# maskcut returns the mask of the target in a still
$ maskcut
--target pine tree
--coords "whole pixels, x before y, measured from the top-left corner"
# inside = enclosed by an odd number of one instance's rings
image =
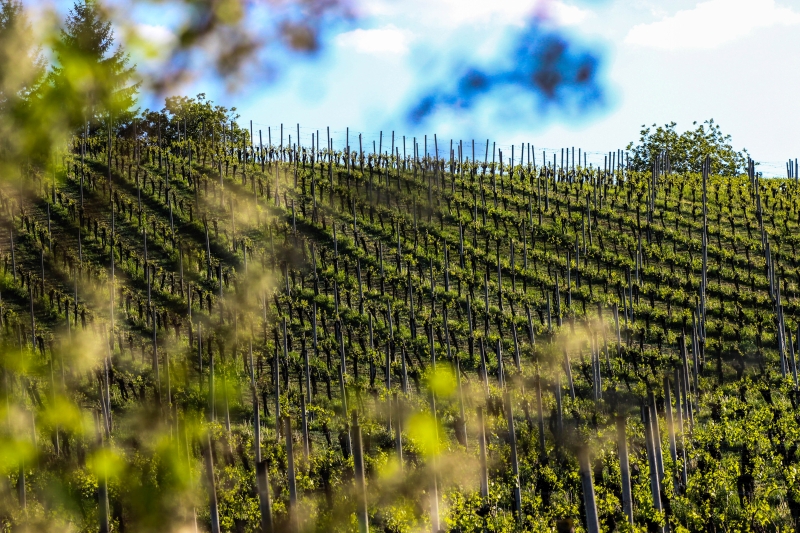
[[[65,105],[69,106],[71,126],[76,127],[86,122],[93,128],[109,118],[117,123],[124,122],[132,116],[135,100],[140,83],[135,80],[135,65],[129,65],[129,57],[122,46],[115,46],[113,29],[96,0],[84,0],[83,4],[75,2],[67,17],[59,39],[54,48],[56,64],[51,74],[53,93]]]

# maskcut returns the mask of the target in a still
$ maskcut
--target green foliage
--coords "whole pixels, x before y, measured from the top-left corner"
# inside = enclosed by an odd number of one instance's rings
[[[1,169],[5,175],[14,175],[18,169],[16,165],[27,148],[23,142],[34,112],[31,106],[31,95],[41,87],[46,75],[46,66],[39,43],[35,39],[29,20],[22,4],[16,0],[1,0],[0,5],[0,162],[5,168]]]
[[[776,315],[760,239],[768,237],[783,301],[787,335],[798,329],[798,186],[786,180],[757,180],[763,211],[756,217],[753,184],[747,178],[714,176],[708,182],[708,239],[703,239],[697,174],[663,175],[651,208],[641,198],[651,181],[648,173],[619,173],[612,182],[600,172],[581,169],[569,180],[521,166],[491,177],[445,167],[433,174],[419,161],[365,157],[363,172],[357,152],[345,168],[342,153],[244,145],[250,131],[234,124],[235,112],[198,97],[168,99],[162,111],[148,111],[118,128],[110,146],[104,130],[74,142],[55,176],[35,172],[17,195],[0,188],[0,220],[14,230],[14,258],[9,240],[0,255],[0,378],[0,528],[98,531],[98,493],[107,482],[113,531],[168,531],[209,529],[212,487],[225,531],[258,531],[260,517],[255,479],[256,433],[268,475],[275,531],[285,531],[296,517],[303,532],[344,532],[357,530],[355,465],[344,402],[360,414],[370,529],[393,532],[430,530],[434,474],[442,528],[467,532],[551,531],[573,522],[577,533],[585,531],[583,490],[575,448],[587,444],[601,530],[647,532],[667,523],[672,531],[731,530],[791,530],[800,518],[797,399],[793,375],[781,375],[777,353]],[[639,405],[652,392],[656,397],[664,471],[664,512],[656,511]],[[635,525],[622,514],[620,464],[614,419],[626,417]],[[680,333],[686,332],[691,413],[674,401],[669,425],[663,381],[682,369]],[[705,341],[694,335],[703,243],[708,243]],[[482,497],[476,407],[483,407],[489,496]],[[293,425],[288,439],[276,430],[276,400]],[[522,513],[517,523],[512,445],[516,445]],[[19,506],[13,487],[26,475],[28,507]],[[32,311],[43,348],[29,346]],[[291,449],[298,504],[293,507],[289,489]],[[306,401],[309,449],[306,457],[301,397]],[[504,393],[511,401],[515,435],[511,440]],[[670,426],[676,430],[676,458],[671,458]],[[401,461],[394,437],[401,429]],[[256,404],[260,410],[259,432],[254,427]],[[114,324],[107,320],[113,293]],[[692,341],[704,342],[701,358]],[[109,255],[115,255],[113,287]],[[499,382],[501,354],[506,378]],[[147,230],[147,267],[142,241]]]
[[[22,101],[26,100],[30,94],[41,82],[45,73],[45,62],[41,52],[41,48],[35,40],[30,23],[22,5],[18,0],[0,0],[0,114],[7,114]]]
[[[711,119],[705,121],[694,129],[679,134],[676,130],[677,123],[673,122],[660,127],[654,124],[650,127],[641,126],[639,144],[629,143],[627,150],[631,151],[630,166],[635,171],[649,171],[658,155],[666,152],[673,171],[682,173],[689,172],[701,172],[703,162],[706,156],[711,156],[711,173],[732,176],[745,172],[748,154],[746,149],[737,152],[730,143],[731,136],[722,133],[720,126]],[[697,122],[692,122],[695,127]]]
[[[203,92],[194,97],[176,96],[166,97],[164,107],[159,111],[146,110],[137,118],[136,125],[137,131],[152,139],[159,139],[166,145],[188,138],[196,144],[201,138],[208,142],[212,137],[222,139],[222,132],[225,128],[225,137],[230,143],[232,138],[237,143],[250,136],[234,122],[239,118],[235,107],[229,108],[217,105],[207,99]],[[132,123],[126,124],[128,134],[132,135]],[[231,136],[231,127],[233,127],[233,136]]]
[[[88,126],[90,133],[111,121],[119,124],[132,120],[139,83],[123,46],[115,44],[111,23],[96,0],[74,4],[57,36],[50,42],[40,40],[33,31],[21,3],[14,0],[3,0],[0,4],[0,145],[0,165],[7,180],[26,175],[32,167],[43,168],[53,163],[52,155],[63,147],[68,137]],[[50,44],[55,62],[49,72],[41,52],[41,45]]]
[[[73,129],[88,121],[90,127],[98,127],[104,118],[110,117],[113,121],[124,122],[132,118],[132,110],[140,83],[134,81],[134,67],[129,65],[129,58],[122,45],[115,46],[111,23],[104,14],[97,0],[84,0],[84,3],[75,3],[67,16],[59,38],[54,44],[55,63],[50,76],[51,91],[47,98],[57,98],[68,111],[68,123]]]

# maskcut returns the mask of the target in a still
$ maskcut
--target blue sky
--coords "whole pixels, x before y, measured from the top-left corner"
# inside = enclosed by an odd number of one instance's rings
[[[785,159],[800,157],[800,100],[797,89],[800,85],[800,3],[796,0],[608,0],[604,1],[544,0],[363,0],[355,6],[360,17],[347,26],[329,28],[325,36],[325,51],[312,60],[294,60],[283,64],[277,82],[246,82],[233,94],[215,79],[199,79],[183,90],[187,93],[205,92],[212,100],[237,107],[245,124],[252,119],[255,130],[276,132],[282,122],[288,136],[300,123],[302,142],[310,144],[311,133],[330,127],[337,147],[343,145],[345,128],[349,126],[352,145],[360,132],[368,147],[381,130],[387,140],[391,134],[422,137],[436,133],[442,145],[454,139],[483,145],[488,137],[502,147],[526,142],[549,152],[566,146],[588,150],[590,161],[602,162],[602,154],[637,140],[640,125],[676,121],[680,130],[691,128],[693,122],[713,118],[732,136],[735,148],[747,148],[767,175],[783,175]],[[413,126],[406,121],[408,111],[426,90],[452,75],[452,65],[502,61],[507,37],[520,29],[536,12],[552,30],[568,35],[581,46],[601,51],[601,77],[605,91],[603,104],[584,113],[564,113],[556,109],[541,109],[521,98],[491,98],[466,111],[437,113],[425,124]],[[157,40],[169,38],[164,13],[144,12],[141,17],[146,34]]]

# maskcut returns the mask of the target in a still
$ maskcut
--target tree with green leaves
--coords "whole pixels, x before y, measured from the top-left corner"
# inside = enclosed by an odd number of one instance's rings
[[[36,41],[32,31],[31,25],[22,5],[18,0],[0,0],[0,113],[4,114],[20,102],[26,100],[42,81],[46,72],[45,62],[41,52],[41,48]]]
[[[110,117],[115,122],[126,122],[132,117],[140,82],[135,80],[135,65],[130,65],[129,56],[121,45],[115,45],[112,26],[96,0],[84,0],[84,3],[75,3],[69,13],[54,48],[56,63],[51,74],[52,94],[70,109],[69,122],[73,129],[87,121],[91,128]]]
[[[42,85],[46,77],[46,64],[23,5],[17,0],[0,0],[0,160],[3,164],[19,162],[21,153],[25,152],[24,136],[20,135],[21,125],[25,124],[32,113],[32,104],[35,100],[32,96]],[[4,174],[8,174],[8,168],[4,168]]]
[[[704,160],[707,155],[711,157],[711,171],[716,174],[735,175],[746,171],[748,153],[746,149],[737,152],[731,144],[731,135],[722,134],[721,127],[710,118],[698,126],[696,121],[692,123],[696,128],[679,134],[676,130],[677,123],[672,122],[663,126],[641,127],[639,144],[629,143],[626,149],[632,152],[630,162],[631,167],[638,171],[649,171],[657,155],[667,154],[672,171],[681,173],[686,172],[700,172]]]

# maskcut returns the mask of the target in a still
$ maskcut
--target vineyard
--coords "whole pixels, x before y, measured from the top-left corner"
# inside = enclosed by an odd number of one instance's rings
[[[717,176],[708,158],[701,173],[674,173],[667,158],[657,156],[648,172],[632,171],[622,150],[608,155],[605,167],[589,169],[574,152],[543,153],[524,143],[503,153],[494,144],[382,135],[372,147],[348,132],[333,140],[329,132],[259,131],[235,123],[233,112],[202,100],[177,99],[162,112],[146,112],[123,124],[108,122],[75,135],[47,171],[34,171],[0,189],[2,384],[0,439],[0,521],[4,530],[57,531],[469,532],[532,531],[793,531],[800,526],[800,419],[796,351],[800,349],[800,187],[795,179],[761,179],[751,161],[744,176]]]

